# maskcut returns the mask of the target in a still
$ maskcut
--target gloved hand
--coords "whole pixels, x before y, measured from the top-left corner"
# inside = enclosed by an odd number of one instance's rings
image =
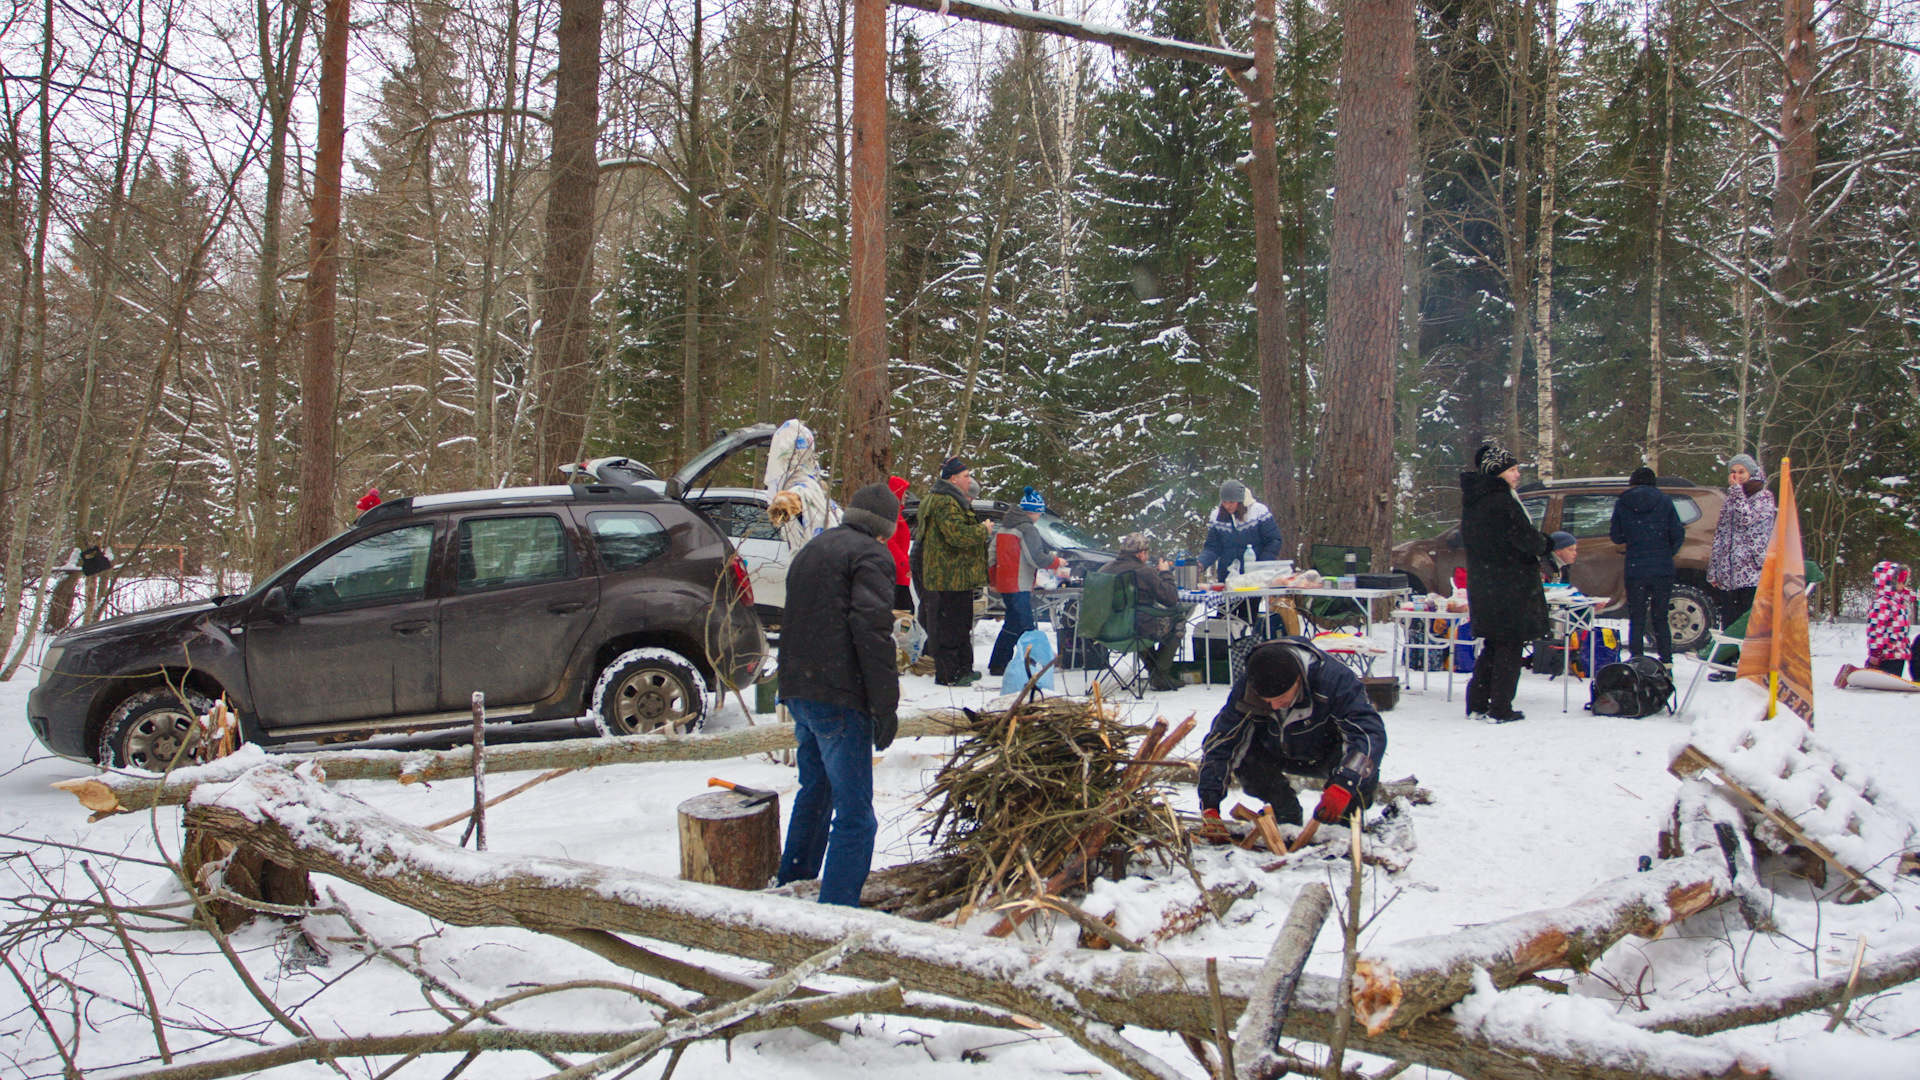
[[[1222,816],[1217,808],[1207,808],[1202,811],[1202,818],[1211,821],[1222,821]]]
[[[882,715],[876,715],[873,719],[873,748],[878,751],[887,749],[894,740],[897,733],[898,724],[897,713],[889,713]]]
[[[1207,808],[1202,810],[1202,822],[1201,827],[1198,831],[1203,838],[1216,841],[1226,838],[1229,834],[1226,824],[1217,808]]]
[[[1320,800],[1313,814],[1315,820],[1323,824],[1339,824],[1344,817],[1352,800],[1352,789],[1331,778],[1324,789]]]

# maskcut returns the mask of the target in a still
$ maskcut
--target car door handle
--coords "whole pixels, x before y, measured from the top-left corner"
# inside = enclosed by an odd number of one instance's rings
[[[395,632],[406,635],[427,629],[432,626],[432,621],[428,619],[420,619],[416,620],[408,620],[391,623],[391,629]]]
[[[547,610],[552,613],[559,614],[570,614],[582,610],[586,605],[584,601],[572,601],[568,602],[557,602],[548,605]]]

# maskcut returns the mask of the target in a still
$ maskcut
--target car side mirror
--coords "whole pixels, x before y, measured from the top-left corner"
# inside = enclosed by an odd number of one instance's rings
[[[284,617],[290,609],[287,594],[283,587],[276,585],[269,589],[262,599],[262,610],[276,617]]]
[[[681,481],[678,477],[669,477],[665,483],[665,493],[669,498],[679,500],[685,493],[685,488]]]

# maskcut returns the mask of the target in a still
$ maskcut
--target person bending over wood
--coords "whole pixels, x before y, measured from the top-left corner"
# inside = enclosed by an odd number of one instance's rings
[[[1328,780],[1313,816],[1325,825],[1340,822],[1356,799],[1363,809],[1373,798],[1387,741],[1384,723],[1353,671],[1302,639],[1281,639],[1258,646],[1249,654],[1245,674],[1234,686],[1205,739],[1198,783],[1203,818],[1217,822],[1231,773],[1246,793],[1271,805],[1277,822],[1301,825],[1304,816],[1297,794],[1283,772],[1322,777]]]
[[[892,633],[895,566],[885,543],[894,528],[900,504],[885,484],[861,487],[851,498],[842,524],[818,535],[795,555],[788,572],[786,613],[778,675],[779,696],[794,719],[800,788],[795,800],[777,878],[779,884],[821,877],[820,903],[857,906],[870,868],[877,822],[872,805],[872,750],[886,750],[897,732],[898,678]]]

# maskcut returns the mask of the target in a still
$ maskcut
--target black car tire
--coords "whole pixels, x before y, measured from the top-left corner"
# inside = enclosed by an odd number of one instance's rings
[[[104,767],[134,768],[157,773],[166,771],[173,764],[190,765],[201,762],[198,732],[198,719],[212,709],[212,702],[192,690],[178,691],[168,685],[139,690],[119,703],[108,716],[96,754],[96,761]],[[183,740],[186,744],[185,753],[180,752]]]
[[[1680,583],[1673,586],[1668,613],[1672,648],[1675,654],[1694,652],[1706,644],[1712,631],[1719,626],[1719,612],[1716,604],[1706,589],[1695,585]]]
[[[664,648],[650,647],[631,650],[616,657],[602,671],[591,696],[594,723],[603,737],[658,733],[689,734],[700,730],[708,714],[708,685],[693,663],[680,654]]]

